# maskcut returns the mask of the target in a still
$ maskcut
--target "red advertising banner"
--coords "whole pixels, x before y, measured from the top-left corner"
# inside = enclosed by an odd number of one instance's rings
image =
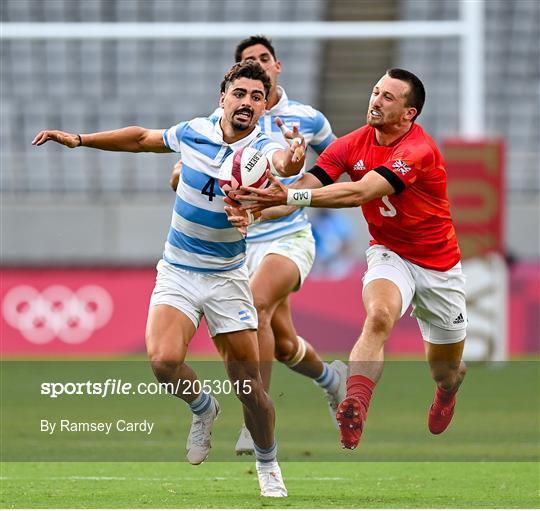
[[[504,191],[504,143],[500,140],[490,140],[475,142],[470,142],[457,139],[450,139],[443,142],[442,151],[445,160],[448,176],[448,192],[452,215],[462,253],[464,259],[480,256],[490,252],[504,253],[504,243],[503,222],[505,210]]]
[[[2,292],[1,350],[3,354],[40,355],[104,355],[138,353],[145,350],[144,334],[150,296],[154,285],[155,269],[115,269],[17,269],[1,271]],[[195,351],[207,352],[213,350],[213,344],[203,328],[199,330]]]
[[[145,352],[144,333],[149,300],[155,277],[155,269],[0,269],[1,293],[1,317],[0,343],[2,355],[43,356],[103,356],[124,355]],[[320,352],[348,353],[359,334],[365,316],[361,299],[361,277],[365,268],[359,267],[345,278],[337,280],[308,279],[300,291],[292,297],[293,314],[298,332],[312,343]],[[536,263],[518,263],[510,269],[509,324],[509,350],[511,354],[538,353],[540,296],[540,264]],[[416,321],[406,315],[400,321],[387,345],[387,353],[423,353],[423,346]],[[190,346],[190,354],[217,354],[203,322]]]

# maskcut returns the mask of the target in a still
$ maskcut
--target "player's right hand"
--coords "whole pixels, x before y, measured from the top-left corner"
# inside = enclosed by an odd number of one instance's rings
[[[32,146],[33,145],[39,146],[50,140],[52,140],[58,143],[66,146],[70,148],[77,148],[80,144],[80,140],[79,135],[60,131],[56,130],[45,130],[38,133],[32,142]]]

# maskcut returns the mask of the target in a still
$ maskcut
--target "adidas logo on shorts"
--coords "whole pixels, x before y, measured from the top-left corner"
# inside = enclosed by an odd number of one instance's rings
[[[464,323],[464,318],[462,313],[461,313],[454,319],[453,324],[459,324]]]

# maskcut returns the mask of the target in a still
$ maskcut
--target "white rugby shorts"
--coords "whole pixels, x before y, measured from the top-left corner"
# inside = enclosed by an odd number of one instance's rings
[[[273,240],[257,242],[247,242],[247,255],[246,262],[250,278],[254,274],[261,262],[264,256],[271,254],[277,254],[287,258],[294,262],[298,268],[300,275],[300,284],[295,290],[299,289],[310,272],[314,262],[315,256],[315,241],[309,225],[298,231]]]
[[[424,268],[402,258],[396,253],[382,245],[373,245],[366,252],[368,268],[363,278],[363,287],[374,280],[379,279],[386,279],[391,281],[399,288],[402,298],[401,317],[412,304],[411,316],[416,318],[424,340],[436,344],[449,344],[465,340],[467,322],[465,286],[465,278],[459,261],[452,269],[443,272]]]
[[[218,334],[257,328],[257,315],[250,289],[246,265],[226,272],[206,273],[185,270],[160,259],[157,268],[156,284],[151,297],[150,306],[165,304],[176,308],[188,316],[197,328],[199,326],[201,315],[205,316],[210,336],[214,337]]]

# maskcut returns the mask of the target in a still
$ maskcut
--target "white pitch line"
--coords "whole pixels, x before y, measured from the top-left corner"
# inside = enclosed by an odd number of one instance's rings
[[[171,482],[194,481],[199,481],[203,480],[210,481],[215,481],[244,480],[247,478],[241,477],[222,477],[218,476],[212,477],[185,477],[169,478],[147,477],[135,477],[113,476],[72,476],[42,477],[38,478],[32,477],[6,477],[2,476],[0,480],[4,481],[11,480],[54,480],[109,481],[156,481]],[[350,480],[350,478],[338,477],[297,477],[293,476],[285,479],[295,481],[327,481]]]

